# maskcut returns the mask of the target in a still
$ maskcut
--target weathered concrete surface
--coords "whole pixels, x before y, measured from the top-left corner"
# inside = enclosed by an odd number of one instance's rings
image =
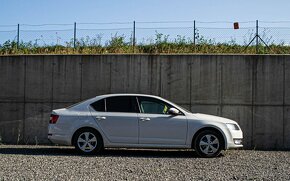
[[[26,63],[25,70],[25,102],[50,102],[52,99],[52,76],[53,64],[52,60],[45,56],[28,56],[27,55],[25,65]]]
[[[193,60],[190,62],[191,72],[191,103],[192,105],[197,104],[217,104],[220,102],[220,98],[219,98],[221,93],[220,84],[221,76],[220,71],[221,71],[220,67],[220,63],[218,59],[218,56],[212,56],[206,55],[204,56],[197,56],[189,57]]]
[[[290,106],[288,106],[284,108],[284,121],[283,126],[284,124],[283,128],[284,138],[283,140],[284,146],[286,149],[290,149],[290,130],[289,132],[290,128]]]
[[[255,148],[262,149],[269,149],[282,148],[283,146],[283,107],[271,106],[256,106],[255,108],[254,106],[253,131],[253,144]]]
[[[26,103],[25,106],[25,117],[24,124],[25,122],[24,133],[24,143],[35,143],[33,144],[43,143],[43,141],[47,139],[47,135],[48,133],[47,128],[47,124],[52,108],[50,103]]]
[[[0,89],[1,87],[0,94],[0,98],[1,102],[19,102],[24,101],[24,86],[25,80],[24,82],[25,76],[25,61],[26,57],[20,56],[5,56],[0,58]]]
[[[81,90],[82,96],[81,94],[82,99],[87,99],[96,96],[98,92],[98,94],[105,94],[109,92],[110,92],[111,82],[111,64],[107,56],[102,56],[101,55],[99,59],[96,59],[92,56],[88,56],[84,55],[82,59],[82,85]]]
[[[283,56],[280,60],[279,56],[259,56],[255,62],[254,69],[254,82],[255,80],[254,89],[254,103],[256,104],[271,105],[271,104],[282,105],[283,103],[284,79],[284,63]]]
[[[49,143],[46,138],[49,115],[52,109],[65,107],[71,104],[97,95],[111,93],[142,93],[158,95],[168,99],[192,111],[217,115],[237,120],[244,131],[244,144],[246,148],[267,149],[290,149],[290,55],[31,55],[29,56],[0,56],[0,136],[1,142],[10,143],[27,143],[34,144]]]
[[[221,60],[222,64],[222,102],[228,104],[252,104],[252,74],[253,74],[252,70],[253,62],[251,57],[235,56],[229,56],[229,58]]]
[[[76,102],[81,100],[81,75],[82,69],[81,60],[82,56],[73,56],[70,55],[66,56],[58,56],[60,57],[56,59],[52,58],[54,59],[53,64],[53,75],[52,79],[53,91],[53,102]]]
[[[24,103],[0,103],[0,138],[1,142],[14,143],[20,143],[23,139],[24,130],[23,130],[25,126],[24,123],[24,111],[25,111],[24,107]]]
[[[160,61],[161,63],[161,70],[160,75],[161,73],[160,88],[160,96],[161,96],[174,102],[178,102],[180,104],[186,104],[189,102],[190,94],[190,59],[188,59],[192,57],[184,56],[178,56],[172,55],[174,56],[167,56],[161,57]],[[181,61],[174,61],[178,59]]]

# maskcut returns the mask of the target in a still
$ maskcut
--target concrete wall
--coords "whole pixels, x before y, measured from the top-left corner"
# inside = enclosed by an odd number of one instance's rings
[[[0,140],[5,143],[25,143],[33,144],[48,143],[47,136],[47,126],[51,110],[63,107],[82,100],[102,94],[111,93],[142,93],[158,95],[168,99],[189,109],[193,112],[207,113],[226,117],[236,120],[241,126],[244,132],[244,143],[246,148],[267,149],[290,149],[290,55],[284,55],[181,55],[33,55],[31,56],[0,56]]]

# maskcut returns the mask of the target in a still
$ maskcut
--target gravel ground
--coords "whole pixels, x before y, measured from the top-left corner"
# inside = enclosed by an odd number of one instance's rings
[[[274,151],[256,151],[234,150],[226,151],[221,157],[208,159],[204,158],[198,158],[194,152],[189,150],[139,150],[113,149],[105,150],[103,154],[98,156],[85,156],[77,155],[72,147],[42,146],[24,146],[0,145],[0,180],[290,180],[290,152]]]

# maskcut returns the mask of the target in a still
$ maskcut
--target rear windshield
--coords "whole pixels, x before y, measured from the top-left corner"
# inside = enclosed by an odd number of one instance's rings
[[[65,108],[68,109],[69,109],[76,106],[81,104],[86,101],[90,99],[85,99],[87,100],[84,100],[80,102],[74,104],[67,107]]]

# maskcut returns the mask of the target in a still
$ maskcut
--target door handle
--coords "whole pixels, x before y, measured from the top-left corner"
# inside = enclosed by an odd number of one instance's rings
[[[107,118],[103,116],[97,116],[96,119],[99,120],[105,120]]]
[[[141,121],[150,121],[150,118],[142,118],[144,117],[140,118]]]

